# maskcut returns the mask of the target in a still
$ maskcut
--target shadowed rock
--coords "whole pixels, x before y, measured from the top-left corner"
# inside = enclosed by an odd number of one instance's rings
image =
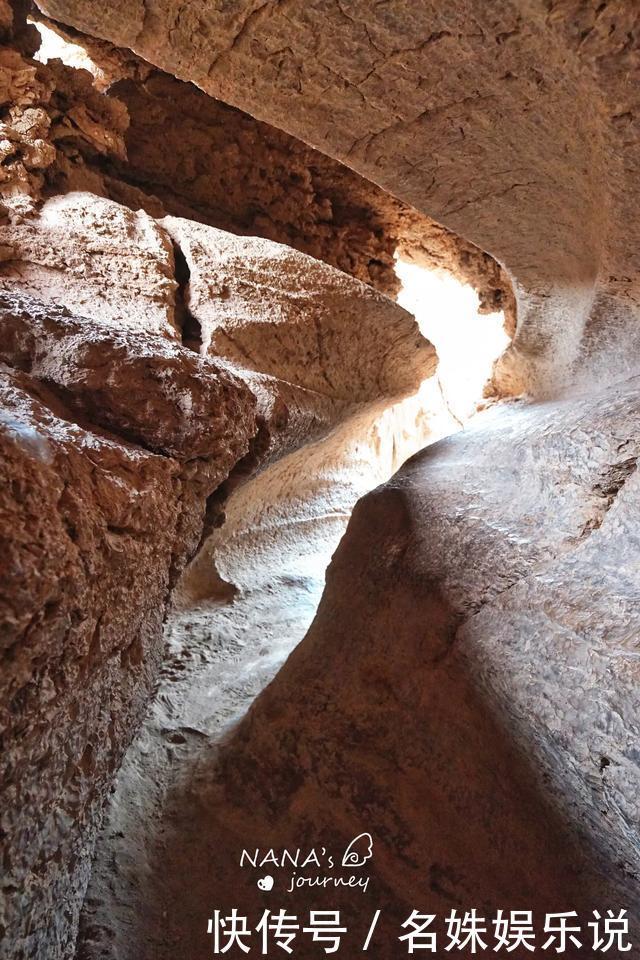
[[[1,815],[3,861],[1,922],[3,939],[13,958],[66,955],[87,881],[95,830],[107,792],[152,691],[161,659],[163,620],[171,589],[202,535],[207,500],[246,452],[255,430],[255,400],[244,383],[161,336],[141,341],[128,333],[114,333],[48,305],[4,294],[0,300],[2,336],[1,488],[3,569],[0,578],[0,653]]]
[[[206,827],[200,857],[223,875],[190,886],[194,957],[205,957],[207,940],[201,919],[212,901],[261,909],[249,874],[238,866],[239,850],[324,845],[334,850],[365,829],[374,836],[371,896],[306,890],[284,894],[285,871],[278,875],[279,905],[301,910],[341,905],[357,929],[366,931],[373,904],[399,923],[414,907],[443,916],[454,906],[492,913],[501,908],[556,912],[575,909],[585,916],[612,903],[628,909],[632,928],[638,923],[638,709],[635,604],[640,543],[637,532],[640,393],[636,377],[603,394],[543,405],[502,407],[476,420],[476,425],[415,455],[392,480],[360,501],[328,572],[325,593],[310,631],[240,726],[204,783],[202,798],[189,798],[191,815],[202,827],[205,808],[217,807],[215,825]],[[379,945],[380,956],[398,956],[391,925]]]

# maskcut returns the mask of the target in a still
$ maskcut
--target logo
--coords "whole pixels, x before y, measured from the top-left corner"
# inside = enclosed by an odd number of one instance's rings
[[[364,866],[367,860],[371,858],[373,854],[373,840],[371,834],[364,832],[353,839],[346,849],[342,859],[342,866],[347,868],[347,866],[356,868]]]
[[[363,832],[356,836],[347,846],[339,860],[324,846],[305,850],[299,848],[278,850],[271,848],[264,850],[257,848],[250,850],[243,849],[240,859],[240,867],[249,866],[258,870],[282,871],[289,868],[294,870],[285,879],[287,892],[304,887],[336,888],[341,887],[359,888],[364,893],[368,888],[370,877],[362,874],[336,875],[347,871],[360,870],[373,857],[373,838],[369,832]],[[270,872],[256,879],[256,885],[261,891],[270,892],[276,884],[276,879]]]

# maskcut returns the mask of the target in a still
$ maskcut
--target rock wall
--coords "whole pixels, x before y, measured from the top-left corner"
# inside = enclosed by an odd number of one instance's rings
[[[576,909],[583,916],[612,902],[628,910],[632,931],[638,925],[638,708],[635,611],[640,544],[635,523],[640,493],[637,472],[640,399],[637,377],[608,392],[556,403],[503,406],[478,417],[464,432],[434,444],[408,461],[393,479],[358,502],[344,538],[328,570],[326,590],[308,634],[217,757],[200,767],[200,790],[189,815],[197,821],[216,810],[208,829],[172,855],[203,865],[191,873],[188,899],[172,886],[175,915],[188,914],[183,928],[190,957],[205,957],[210,946],[200,915],[212,901],[224,909],[238,903],[257,916],[270,900],[238,866],[238,849],[295,848],[306,841],[339,850],[365,829],[376,839],[368,893],[313,890],[313,909],[342,907],[350,931],[364,939],[374,907],[382,909],[386,925],[377,931],[376,953],[396,958],[399,926],[415,907],[443,917],[454,907],[475,906],[485,917],[506,906],[542,913]],[[306,911],[312,893],[305,887],[285,896],[291,913]],[[289,877],[274,869],[279,903]],[[578,956],[596,956],[584,936]]]
[[[255,429],[255,401],[249,389],[236,377],[180,346],[110,331],[28,298],[4,294],[0,297],[2,384],[2,552],[5,562],[0,582],[1,690],[2,931],[3,951],[17,959],[68,955],[86,885],[97,816],[153,687],[162,656],[162,624],[171,588],[200,539],[207,500],[247,450]]]
[[[13,32],[21,28],[25,39],[18,52],[12,34],[9,8],[5,14],[6,104],[13,103],[11,115],[14,160],[7,166],[5,196],[12,196],[11,206],[30,207],[40,195],[86,189],[157,217],[170,213],[244,235],[260,236],[282,242],[322,260],[392,296],[400,289],[394,270],[394,252],[429,266],[448,270],[477,288],[484,310],[506,309],[510,328],[515,324],[515,306],[508,278],[494,260],[478,248],[306,144],[212,98],[124,50],[44,18],[45,23],[87,53],[82,63],[93,71],[94,88],[88,75],[54,60],[44,64],[29,59],[40,39],[17,13]]]
[[[211,529],[223,520],[226,499],[246,478],[286,454],[310,471],[326,465],[321,450],[306,461],[299,448],[357,414],[368,437],[380,404],[412,393],[435,369],[435,354],[409,315],[361,279],[393,293],[395,248],[427,263],[445,262],[481,288],[486,305],[511,307],[510,275],[518,307],[514,342],[497,363],[489,393],[552,396],[546,403],[503,402],[466,432],[419,453],[392,481],[361,501],[329,572],[327,589],[311,631],[223,749],[215,750],[176,820],[210,821],[207,836],[176,833],[168,892],[185,925],[181,947],[192,960],[210,953],[201,905],[264,907],[263,894],[238,882],[234,852],[240,846],[295,846],[310,835],[342,843],[366,829],[377,836],[373,880],[387,925],[411,911],[416,889],[442,914],[451,903],[542,910],[624,907],[639,922],[635,609],[637,596],[638,298],[636,83],[640,15],[632,4],[578,0],[453,0],[449,4],[311,0],[210,2],[39,0],[44,13],[103,40],[94,48],[125,74],[110,97],[61,62],[35,63],[34,29],[24,23],[24,4],[0,2],[1,215],[0,276],[3,549],[10,562],[0,575],[2,907],[0,933],[15,960],[70,955],[103,803],[159,673],[162,623],[180,573]],[[192,596],[207,594],[205,555],[190,569]],[[250,508],[230,523],[241,541]],[[389,925],[380,956],[395,956]],[[158,148],[158,125],[174,127]],[[166,102],[180,104],[175,126]],[[288,476],[274,473],[288,496]]]
[[[31,58],[40,43],[36,28],[26,23],[26,4],[0,2],[0,110],[2,114],[2,171],[0,175],[0,212],[4,223],[10,212],[19,217],[33,209],[50,180],[62,179],[66,184],[81,181],[85,187],[90,182],[99,183],[99,178],[91,169],[91,163],[107,155],[124,156],[123,132],[127,124],[126,108],[115,100],[106,97],[96,91],[90,74],[67,67],[59,61],[41,65]]]
[[[15,960],[69,955],[87,880],[94,837],[106,795],[151,694],[162,659],[162,624],[174,584],[208,529],[221,521],[227,492],[266,463],[326,432],[362,405],[412,393],[435,368],[435,355],[411,316],[387,298],[333,268],[271,241],[242,238],[173,217],[160,222],[88,193],[72,193],[12,221],[4,232],[0,318],[3,331],[0,355],[4,378],[2,528],[8,565],[0,578],[0,634],[2,638],[2,856],[2,938]],[[198,350],[188,338],[188,320],[202,342]],[[176,258],[186,266],[189,278],[178,277]]]
[[[240,238],[214,228],[171,216],[158,221],[146,214],[81,191],[44,201],[38,211],[6,227],[0,261],[0,277],[6,289],[28,292],[73,310],[89,311],[94,320],[137,333],[144,340],[149,332],[186,344],[205,355],[226,358],[238,374],[250,385],[258,401],[259,431],[252,445],[251,466],[268,461],[331,429],[351,407],[381,398],[412,394],[436,367],[434,348],[420,335],[415,319],[389,299],[339,271],[283,245],[256,238]]]
[[[167,647],[158,692],[123,763],[96,847],[90,883],[82,911],[77,950],[78,960],[102,960],[113,956],[175,960],[176,943],[185,956],[198,957],[196,942],[212,907],[210,883],[228,854],[220,837],[211,787],[219,746],[309,628],[322,592],[326,566],[343,534],[354,503],[375,484],[388,478],[406,457],[434,439],[439,425],[431,419],[418,395],[391,406],[382,401],[349,416],[327,436],[278,460],[234,490],[224,505],[225,523],[214,531],[182,575],[166,625]],[[190,890],[189,903],[184,904],[184,889]]]
[[[628,79],[637,66],[638,10],[622,1],[596,5],[584,0],[568,2],[459,0],[445,5],[401,0],[372,6],[363,0],[343,4],[322,0],[267,3],[245,0],[221,8],[203,0],[184,9],[173,0],[158,0],[151,5],[121,0],[106,7],[79,0],[41,0],[39,6],[48,14],[83,31],[129,48],[171,73],[336,157],[397,197],[489,252],[510,273],[517,299],[518,323],[514,344],[498,364],[494,379],[497,391],[555,393],[573,378],[576,364],[588,362],[590,376],[616,378],[619,355],[637,350],[638,268],[632,210],[637,190],[637,89]],[[599,320],[603,299],[614,321],[604,335]],[[622,345],[613,359],[610,351],[611,339]]]
[[[37,297],[54,302],[80,314],[89,313],[93,319],[108,322],[120,328],[160,334],[175,341],[181,338],[179,320],[176,316],[176,295],[178,284],[175,275],[174,251],[171,239],[152,218],[142,211],[133,212],[120,205],[85,192],[75,192],[49,199],[28,217],[6,224],[2,230],[2,247],[0,251],[0,278],[4,288],[26,291]]]
[[[140,60],[133,78],[114,83],[110,92],[126,105],[130,121],[125,137],[127,161],[113,160],[113,175],[158,196],[169,213],[202,221],[235,233],[260,236],[289,245],[328,263],[392,296],[400,286],[394,271],[395,252],[428,268],[445,269],[476,288],[485,311],[508,310],[511,323],[516,322],[510,282],[498,264],[483,251],[342,165],[287,134],[202,93],[199,89],[147,65],[144,82],[139,81]],[[158,141],[157,129],[165,130],[171,141]]]

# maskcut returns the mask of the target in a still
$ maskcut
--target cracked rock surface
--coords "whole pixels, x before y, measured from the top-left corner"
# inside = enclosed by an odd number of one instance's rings
[[[26,22],[27,5],[21,0],[0,0],[0,156],[2,163],[0,175],[0,223],[10,216],[18,218],[33,209],[51,183],[60,182],[69,190],[73,185],[95,183],[99,191],[100,177],[90,168],[93,161],[98,163],[108,155],[124,157],[125,153],[123,134],[128,122],[126,109],[122,104],[99,93],[94,87],[91,75],[85,70],[74,70],[56,59],[49,64],[38,63],[32,58],[40,43],[35,27]]]
[[[273,0],[247,0],[222,6],[199,0],[186,8],[175,0],[122,0],[102,6],[82,0],[39,0],[45,13],[90,34],[130,48],[152,63],[341,160],[378,185],[491,254],[510,274],[517,300],[518,324],[513,345],[495,369],[494,388],[499,393],[555,394],[574,378],[576,364],[589,358],[591,375],[615,380],[620,357],[637,352],[638,268],[635,220],[627,215],[637,197],[637,85],[628,81],[638,67],[639,14],[635,5],[618,0],[597,4],[584,0],[498,0],[456,0],[447,4],[398,0],[372,5],[366,0]],[[603,303],[612,323],[602,321]],[[619,346],[613,361],[610,341]]]
[[[2,228],[3,247],[0,251],[0,279],[4,287],[17,289],[63,305],[81,314],[88,313],[96,320],[112,321],[122,327],[160,333],[175,340],[179,335],[174,318],[174,299],[177,283],[174,277],[174,257],[170,237],[143,211],[132,212],[122,205],[84,192],[75,192],[47,200],[35,215]]]
[[[161,629],[170,596],[184,566],[210,528],[221,521],[227,494],[256,469],[332,429],[354,410],[411,394],[435,367],[435,352],[408,313],[378,292],[328,266],[272,241],[235,237],[209,227],[173,218],[157,223],[151,217],[85,192],[47,200],[41,211],[13,221],[6,237],[11,251],[0,296],[1,356],[6,382],[3,427],[3,534],[9,563],[0,580],[2,655],[2,790],[3,872],[2,936],[16,960],[46,954],[48,959],[69,954],[87,881],[95,833],[108,790],[158,677],[162,652]],[[203,341],[200,352],[181,343],[189,319]],[[188,267],[188,279],[176,275],[178,252]]]
[[[233,232],[276,240],[326,262],[392,296],[399,290],[393,260],[395,251],[430,268],[444,268],[475,287],[486,312],[506,307],[515,315],[509,281],[499,265],[483,251],[319,151],[277,129],[204,94],[200,90],[138,60],[133,78],[113,83],[109,92],[126,106],[130,121],[125,135],[126,163],[113,155],[113,174],[159,198],[169,213],[202,222]],[[91,38],[83,36],[79,39],[93,51]],[[104,43],[95,55],[102,63]],[[156,135],[159,126],[165,133],[161,142]],[[145,71],[144,82],[139,79],[140,69]]]
[[[413,317],[388,298],[338,270],[282,244],[259,238],[245,238],[174,216],[157,221],[142,210],[134,212],[117,202],[78,191],[46,200],[40,210],[6,227],[0,261],[0,278],[5,288],[31,293],[103,322],[106,326],[136,333],[142,351],[148,334],[159,334],[229,364],[229,370],[246,381],[257,398],[260,430],[252,446],[253,464],[273,459],[328,431],[353,407],[385,397],[395,398],[413,393],[436,368],[435,350],[421,335]],[[164,355],[161,347],[156,363],[160,370]],[[160,415],[156,429],[165,429]]]
[[[128,51],[44,17],[35,7],[28,11],[72,44],[83,69],[72,69],[55,58],[43,63],[32,59],[40,40],[34,27],[26,23],[21,5],[14,2],[13,9],[4,1],[0,11],[0,108],[3,113],[3,169],[0,192],[11,219],[33,209],[42,197],[83,189],[159,218],[167,213],[212,225],[241,235],[260,236],[281,242],[332,265],[393,297],[400,287],[394,271],[394,252],[449,271],[477,287],[485,311],[506,308],[511,331],[515,316],[513,296],[507,274],[487,253],[328,157],[283,132],[204,94],[193,86],[159,70]]]

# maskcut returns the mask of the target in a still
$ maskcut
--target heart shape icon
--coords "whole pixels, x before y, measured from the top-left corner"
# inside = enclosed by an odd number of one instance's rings
[[[259,889],[265,891],[269,891],[273,888],[274,880],[272,876],[268,875],[263,878],[257,881],[257,885]]]

